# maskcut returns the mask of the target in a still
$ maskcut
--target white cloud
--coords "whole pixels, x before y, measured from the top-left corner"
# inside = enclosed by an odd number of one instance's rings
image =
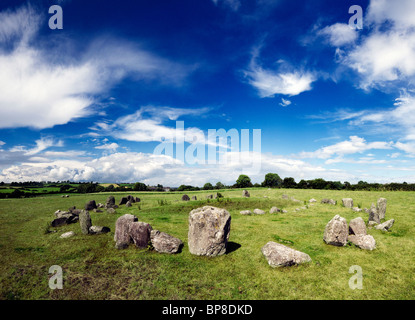
[[[365,139],[357,136],[351,136],[348,140],[337,143],[329,146],[323,147],[315,151],[311,152],[302,152],[298,155],[302,158],[309,158],[328,159],[334,156],[340,156],[364,152],[369,150],[376,149],[392,149],[392,142],[382,142],[380,141],[367,143]]]
[[[291,105],[292,102],[290,100],[282,98],[281,102],[278,104],[281,106],[286,107],[290,105]]]
[[[343,23],[338,23],[328,26],[327,26],[319,31],[318,34],[327,37],[330,44],[337,47],[345,45],[350,43],[354,43],[358,36],[358,32],[347,24]]]
[[[120,146],[116,143],[109,143],[111,144],[107,144],[96,146],[95,149],[99,149],[106,150],[114,151]]]
[[[6,144],[5,142],[0,140],[0,146],[2,146]]]
[[[87,116],[93,112],[90,106],[97,101],[99,95],[105,92],[113,85],[128,75],[137,80],[144,79],[156,79],[164,83],[179,85],[192,68],[160,58],[132,44],[112,39],[98,40],[94,41],[85,52],[79,53],[80,58],[69,62],[65,54],[65,50],[59,47],[47,48],[35,47],[29,44],[36,43],[37,31],[40,25],[40,16],[29,7],[23,7],[14,12],[8,11],[0,13],[2,23],[0,29],[0,128],[25,127],[31,127],[39,129],[52,127],[59,124],[64,124],[74,119]],[[14,48],[2,51],[3,47]],[[23,24],[16,25],[19,21]]]
[[[61,147],[63,146],[63,142],[62,140],[56,141],[52,138],[48,137],[43,137],[40,139],[35,141],[37,146],[31,149],[30,149],[25,152],[25,155],[30,156],[37,154],[46,149],[50,147]]]

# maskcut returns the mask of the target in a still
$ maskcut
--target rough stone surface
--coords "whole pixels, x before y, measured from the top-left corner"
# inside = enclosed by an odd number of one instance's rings
[[[244,197],[250,197],[250,193],[246,190],[243,190],[242,195]]]
[[[374,204],[372,203],[371,207],[369,211],[369,222],[372,221],[377,222],[375,223],[380,224],[380,220],[379,215],[376,208]]]
[[[136,221],[137,222],[131,222],[129,225],[129,229],[128,231],[131,238],[136,247],[141,248],[147,248],[150,242],[150,235],[152,228],[148,223]]]
[[[128,207],[132,207],[132,202],[130,201],[128,201],[125,206]]]
[[[360,248],[366,250],[374,250],[376,247],[376,242],[372,235],[349,235],[348,240]]]
[[[152,245],[157,252],[164,253],[174,254],[179,252],[183,245],[183,242],[179,239],[172,236],[166,233],[158,231],[159,230],[151,230],[150,237]]]
[[[252,215],[252,212],[249,210],[244,210],[239,212],[241,213],[239,214],[246,215]]]
[[[109,196],[106,201],[105,207],[108,208],[113,208],[115,205],[115,200],[114,196]]]
[[[107,211],[107,213],[114,214],[116,213],[116,210],[115,209],[111,207],[112,208],[108,208]]]
[[[263,254],[267,259],[268,263],[271,267],[282,267],[296,265],[308,262],[312,261],[311,260],[310,256],[307,254],[293,249],[278,243],[270,241],[264,246],[261,250]]]
[[[357,207],[353,207],[352,210],[355,212],[361,212],[364,210],[362,209]]]
[[[110,232],[110,228],[101,226],[91,226],[89,229],[89,233],[92,234],[104,234]]]
[[[81,230],[83,234],[89,234],[89,229],[92,225],[92,223],[90,215],[88,211],[86,210],[82,210],[79,216],[79,218]]]
[[[265,211],[262,210],[257,208],[258,209],[254,209],[253,213],[258,215],[262,215],[265,214]]]
[[[192,210],[189,214],[189,220],[188,243],[190,253],[197,255],[208,256],[216,256],[225,254],[230,233],[231,221],[231,216],[227,210],[210,206],[206,206]]]
[[[270,210],[270,214],[272,214],[277,213],[282,211],[280,209],[276,207],[272,207]]]
[[[90,200],[92,201],[88,201],[85,205],[85,210],[89,211],[90,210],[97,209],[97,205],[95,201],[96,200]]]
[[[130,224],[138,220],[136,216],[129,214],[125,214],[117,219],[115,226],[114,240],[116,243],[116,247],[119,248],[124,248],[128,246],[132,241],[131,237],[129,233]]]
[[[351,198],[344,198],[343,197],[342,202],[344,206],[344,207],[349,208],[353,208],[353,199]]]
[[[359,236],[364,236],[367,234],[366,225],[364,221],[361,217],[357,217],[359,218],[352,219],[349,223],[349,234],[353,234]]]
[[[326,226],[323,239],[327,244],[337,246],[345,246],[347,243],[348,232],[348,228],[346,220],[338,215],[331,219]]]
[[[313,198],[309,200],[309,203],[316,203],[317,201],[317,200]]]
[[[74,231],[70,231],[65,233],[64,233],[59,237],[62,238],[67,238],[71,237],[75,235],[75,232]]]
[[[369,221],[368,224],[368,228],[372,228],[378,225],[377,223],[373,221]]]
[[[185,195],[182,196],[182,201],[190,201],[190,200],[189,196],[185,194]]]
[[[331,199],[325,199],[327,198],[321,200],[322,205],[323,204],[327,204],[336,205],[337,202],[335,200]]]
[[[377,202],[377,209],[379,217],[380,220],[384,219],[386,214],[387,199],[383,198],[379,198]]]
[[[395,221],[396,220],[393,219],[389,220],[381,224],[375,226],[375,229],[384,231],[388,231],[393,225]]]
[[[128,198],[126,197],[122,197],[120,201],[119,205],[123,205],[127,203],[128,202]]]

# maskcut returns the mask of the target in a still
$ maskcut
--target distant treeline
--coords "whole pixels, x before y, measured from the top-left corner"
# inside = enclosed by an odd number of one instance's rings
[[[9,198],[32,197],[44,194],[75,193],[121,192],[140,191],[154,191],[158,192],[173,191],[187,191],[210,190],[228,189],[257,187],[278,188],[303,189],[338,190],[365,191],[415,191],[415,184],[401,183],[390,183],[386,184],[374,183],[369,183],[364,181],[360,181],[356,184],[352,184],[348,182],[332,181],[327,181],[321,178],[310,180],[301,180],[297,183],[294,178],[288,177],[281,179],[279,175],[275,173],[268,173],[261,184],[257,183],[253,184],[247,175],[240,175],[234,185],[228,185],[218,182],[214,185],[209,182],[202,187],[187,185],[181,185],[177,188],[167,188],[160,184],[156,186],[150,186],[140,182],[120,184],[115,186],[111,184],[105,187],[96,182],[73,182],[67,181],[49,182],[36,182],[32,181],[26,182],[14,182],[7,184],[0,182],[0,186],[5,187],[15,187],[12,193],[0,192],[0,198]],[[28,188],[53,188],[56,190],[41,190],[34,192]]]

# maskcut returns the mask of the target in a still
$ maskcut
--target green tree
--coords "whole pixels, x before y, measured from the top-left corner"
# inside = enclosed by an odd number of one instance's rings
[[[209,183],[205,183],[203,187],[204,190],[212,190],[213,189],[213,185],[212,184],[208,182]]]
[[[147,191],[147,187],[144,183],[136,182],[133,187],[133,190],[136,191]]]
[[[215,189],[225,189],[226,188],[225,185],[220,182],[217,182],[215,186]]]
[[[285,177],[282,183],[282,187],[285,188],[296,188],[297,185],[294,179],[295,178],[290,177],[286,177],[286,179]]]
[[[278,174],[274,173],[268,173],[265,175],[265,179],[262,183],[262,186],[267,187],[280,187],[282,183],[282,180]]]
[[[239,188],[244,188],[251,187],[253,186],[250,178],[246,175],[240,175],[236,181],[236,187]]]

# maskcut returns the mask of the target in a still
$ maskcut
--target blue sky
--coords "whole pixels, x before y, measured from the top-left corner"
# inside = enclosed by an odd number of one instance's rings
[[[293,177],[297,180],[319,178],[338,181],[415,182],[415,2],[410,0],[331,1],[241,0],[158,0],[82,1],[74,0],[14,1],[2,0],[0,7],[0,181],[53,180],[160,183],[167,186],[189,184],[202,186],[205,182],[233,184],[240,173],[248,174],[254,182],[262,182],[266,172],[276,172],[282,177]],[[217,149],[217,163],[207,163],[209,129],[238,132],[241,145]],[[184,134],[183,150],[198,150],[192,159],[169,153],[159,154],[154,149],[163,141],[173,144],[174,150],[179,149],[178,134]],[[48,23],[51,16],[47,11],[55,3],[63,8],[63,30],[50,29]],[[363,10],[363,30],[349,27],[351,5],[359,5]],[[242,132],[245,128],[249,130],[251,142],[249,150],[242,150]],[[261,144],[252,142],[254,129],[261,130]],[[177,121],[183,122],[184,129],[176,128]],[[196,157],[200,162],[189,161]]]

